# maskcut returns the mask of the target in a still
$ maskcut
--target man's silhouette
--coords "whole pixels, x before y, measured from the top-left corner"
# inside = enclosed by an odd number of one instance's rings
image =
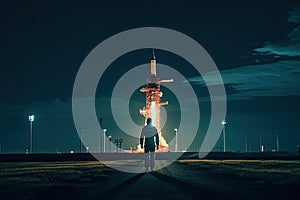
[[[156,127],[152,126],[151,123],[151,118],[148,118],[146,122],[147,124],[147,125],[143,127],[140,138],[140,144],[142,149],[144,146],[145,160],[145,166],[147,172],[150,164],[151,170],[151,172],[154,168],[155,162],[155,146],[158,151],[159,145],[159,138],[158,133]]]

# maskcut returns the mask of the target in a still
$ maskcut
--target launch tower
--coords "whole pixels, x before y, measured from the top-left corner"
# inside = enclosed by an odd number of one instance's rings
[[[166,141],[163,137],[161,132],[160,121],[161,123],[160,114],[160,107],[164,105],[168,105],[168,101],[162,102],[161,103],[161,98],[163,94],[160,90],[160,84],[164,82],[173,82],[173,79],[165,80],[161,80],[160,78],[156,77],[156,58],[153,49],[152,57],[150,61],[150,76],[151,77],[147,78],[147,83],[145,88],[140,89],[141,92],[145,92],[146,96],[146,106],[142,109],[139,110],[140,114],[144,116],[146,121],[147,117],[152,119],[152,125],[156,127],[158,131],[160,142],[159,140],[160,146],[159,151],[168,151],[168,145]]]

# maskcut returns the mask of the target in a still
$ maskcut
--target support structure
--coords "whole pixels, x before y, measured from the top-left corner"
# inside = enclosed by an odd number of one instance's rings
[[[175,137],[176,140],[175,145],[175,152],[178,152],[178,148],[179,150],[178,145],[178,130],[176,127],[174,130],[176,135],[175,134],[176,139]]]
[[[226,121],[224,120],[222,120],[221,123],[223,127],[223,152],[226,152],[226,129],[225,131]]]
[[[32,154],[33,152],[33,127],[34,115],[30,115],[28,116],[29,124],[29,131],[30,139],[29,144],[30,142],[29,153]]]
[[[152,57],[150,61],[150,72],[151,76],[147,79],[147,83],[145,88],[140,89],[140,91],[145,93],[146,95],[146,106],[142,109],[140,109],[140,114],[144,116],[145,118],[145,123],[147,118],[152,118],[152,125],[156,127],[158,131],[160,142],[159,140],[160,146],[160,151],[168,151],[168,145],[161,132],[160,121],[160,107],[164,105],[168,105],[168,101],[162,102],[161,103],[161,98],[163,94],[160,89],[160,86],[162,82],[173,82],[173,79],[167,80],[162,80],[156,76],[156,58],[153,49]]]
[[[280,135],[276,134],[276,151],[279,152],[279,136]]]
[[[248,152],[247,137],[245,135],[244,139],[245,147],[245,152]]]
[[[103,153],[107,152],[106,151],[106,133],[107,129],[103,129]]]

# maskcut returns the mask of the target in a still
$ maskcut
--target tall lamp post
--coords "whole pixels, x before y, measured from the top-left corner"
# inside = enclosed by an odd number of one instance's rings
[[[244,139],[245,145],[245,152],[248,152],[247,137],[245,135]]]
[[[176,134],[175,137],[176,141],[175,148],[175,152],[178,152],[178,130],[176,127],[174,130]]]
[[[280,135],[276,134],[276,151],[279,152],[279,136]]]
[[[32,134],[33,130],[33,127],[34,115],[30,115],[28,116],[29,124],[29,128],[30,142],[30,148],[29,152],[32,153],[33,147],[33,132]]]
[[[221,123],[223,127],[223,151],[226,152],[226,134],[225,129],[226,121],[224,120],[223,119]]]
[[[109,153],[111,153],[111,146],[112,136],[110,135],[108,136],[109,142]]]
[[[103,151],[105,154],[106,144],[106,140],[105,142],[106,137],[106,133],[107,129],[103,129]]]
[[[79,142],[80,146],[78,147],[80,147],[79,152],[82,153],[82,127],[78,128],[80,129],[79,136]]]

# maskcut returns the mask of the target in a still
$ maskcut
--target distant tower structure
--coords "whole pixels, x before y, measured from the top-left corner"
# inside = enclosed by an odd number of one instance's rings
[[[144,88],[140,89],[141,92],[145,92],[146,94],[146,107],[145,107],[138,112],[145,117],[145,123],[147,118],[152,118],[152,125],[156,127],[158,131],[160,142],[159,140],[160,146],[160,151],[168,151],[168,145],[166,141],[163,137],[161,132],[160,121],[160,106],[167,105],[168,105],[168,101],[162,102],[161,103],[161,98],[163,94],[160,90],[160,84],[163,82],[173,82],[173,79],[165,80],[161,80],[160,78],[156,77],[156,57],[153,49],[152,57],[150,61],[150,73],[151,75],[147,80],[146,88]]]

